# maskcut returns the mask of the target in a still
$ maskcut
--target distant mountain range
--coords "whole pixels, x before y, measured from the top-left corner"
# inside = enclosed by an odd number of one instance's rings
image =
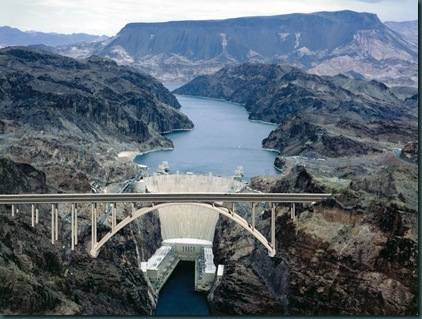
[[[25,46],[41,44],[49,46],[53,46],[66,45],[84,42],[93,42],[106,40],[108,37],[103,35],[103,36],[92,35],[83,33],[64,34],[52,33],[48,33],[32,31],[24,32],[18,29],[7,26],[2,26],[0,29],[0,47],[15,46]]]
[[[286,63],[318,75],[348,74],[359,79],[374,79],[393,86],[418,86],[418,30],[417,21],[382,23],[375,14],[346,11],[320,12],[308,14],[294,14],[260,17],[250,17],[219,20],[191,21],[178,21],[158,23],[129,23],[116,36],[109,38],[80,34],[65,35],[35,32],[24,32],[8,27],[0,27],[0,46],[15,45],[35,45],[36,48],[76,58],[85,58],[93,54],[111,58],[120,64],[133,66],[149,73],[163,82],[186,82],[199,75],[211,74],[226,66],[245,62]]]
[[[250,17],[220,20],[196,21],[179,21],[159,23],[129,23],[116,36],[99,43],[71,45],[53,48],[55,52],[74,57],[84,57],[94,54],[112,58],[118,63],[132,65],[145,71],[162,81],[188,81],[199,75],[213,73],[226,66],[246,62],[285,63],[315,74],[322,75],[350,74],[356,78],[377,80],[390,85],[418,86],[418,47],[398,32],[394,31],[381,22],[375,14],[346,11],[320,12],[308,14],[294,14],[260,17]]]

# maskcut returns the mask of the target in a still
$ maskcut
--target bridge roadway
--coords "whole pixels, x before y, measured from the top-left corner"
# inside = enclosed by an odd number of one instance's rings
[[[90,194],[22,194],[0,195],[0,204],[12,204],[12,217],[15,212],[15,205],[28,204],[32,205],[32,226],[38,222],[38,209],[35,204],[51,204],[51,238],[53,245],[58,238],[58,203],[67,203],[72,205],[71,221],[72,227],[71,246],[73,250],[78,241],[77,220],[77,203],[91,203],[92,207],[91,228],[91,248],[90,252],[93,257],[97,256],[101,247],[122,228],[134,220],[145,214],[157,209],[173,205],[184,204],[194,205],[213,210],[234,221],[250,233],[267,248],[271,257],[275,255],[275,203],[291,203],[291,218],[295,220],[295,203],[312,203],[330,197],[332,194],[290,193],[232,193],[210,192],[168,192],[164,193],[112,193]],[[255,227],[255,206],[256,202],[269,202],[271,207],[271,241],[265,238]],[[112,210],[111,231],[98,242],[97,237],[97,203],[112,203]],[[235,212],[235,202],[247,202],[252,203],[252,215],[250,223]],[[132,213],[118,224],[116,218],[116,202],[132,203]],[[151,205],[135,210],[134,203],[151,203]],[[232,209],[221,206],[223,202],[232,204]]]
[[[290,203],[296,202],[299,203],[311,203],[331,196],[331,194],[292,193],[231,193],[209,192],[197,193],[174,192],[170,193],[110,193],[88,194],[22,194],[0,195],[0,204],[24,204],[47,203],[85,203],[114,202],[154,202],[158,203],[165,202],[179,203],[196,202],[267,202]]]

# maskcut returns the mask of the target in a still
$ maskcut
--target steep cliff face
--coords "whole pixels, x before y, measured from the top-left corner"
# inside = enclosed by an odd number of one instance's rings
[[[46,176],[44,172],[38,170],[29,164],[23,163],[17,163],[5,158],[0,158],[0,186],[1,194],[35,193],[43,193],[47,192]]]
[[[113,61],[98,57],[92,57],[84,61],[79,61],[30,49],[11,47],[0,51],[2,74],[1,82],[2,92],[1,110],[4,119],[12,120],[21,125],[25,124],[37,131],[42,130],[46,133],[65,133],[71,130],[74,136],[85,136],[89,134],[91,138],[99,140],[107,134],[114,133],[114,137],[127,141],[147,141],[155,132],[165,132],[173,129],[192,128],[192,124],[186,117],[174,110],[181,107],[176,99],[158,82],[151,77],[127,67],[120,67]]]
[[[116,176],[108,166],[114,166],[110,162],[121,151],[131,151],[140,152],[154,149],[174,147],[172,143],[160,133],[180,129],[191,129],[194,125],[187,117],[178,111],[180,106],[175,97],[160,83],[150,76],[128,67],[119,66],[113,61],[94,56],[82,61],[31,49],[18,47],[11,47],[0,50],[0,117],[0,128],[1,150],[16,160],[34,164],[40,167],[52,178],[48,179],[60,189],[82,191],[87,191],[87,184],[71,185],[72,176],[79,175],[84,182],[94,178],[102,178],[107,175],[112,180],[123,176]],[[114,163],[117,170],[124,171],[130,165]],[[57,185],[60,171],[67,181],[61,186]],[[130,176],[135,168],[130,168],[126,176]]]
[[[80,206],[79,221],[79,240],[75,250],[70,251],[70,225],[64,218],[65,210],[60,208],[59,229],[59,242],[51,244],[51,226],[48,205],[39,204],[39,223],[31,228],[30,205],[18,205],[19,210],[12,218],[9,205],[1,205],[0,210],[0,313],[6,315],[152,315],[155,308],[155,298],[149,290],[140,268],[140,262],[148,259],[160,245],[161,239],[158,217],[154,214],[149,214],[125,227],[105,245],[96,260],[89,255],[87,244],[91,241],[89,213]],[[43,193],[48,190],[45,175],[30,165],[18,163],[1,158],[0,163],[0,193]],[[98,235],[102,236],[110,231],[109,227],[101,225],[98,230]]]
[[[117,153],[124,150],[142,151],[172,146],[171,141],[162,137],[160,132],[176,129],[192,128],[192,123],[177,110],[180,106],[174,96],[154,79],[130,68],[117,66],[114,62],[96,57],[80,61],[23,48],[0,49],[0,130],[1,150],[5,157],[0,159],[0,194],[58,192],[56,191],[89,192],[94,179],[106,184],[114,180],[122,180],[137,173],[136,165],[129,160],[117,160]],[[39,204],[39,223],[31,227],[29,205],[19,205],[19,212],[12,218],[9,205],[0,207],[0,313],[14,315],[123,315],[151,315],[155,307],[155,298],[149,290],[140,268],[140,262],[148,259],[161,242],[158,217],[152,214],[132,223],[107,243],[96,260],[89,256],[87,245],[90,241],[89,210],[80,206],[79,242],[75,251],[70,250],[70,224],[65,220],[66,208],[59,209],[59,241],[51,245],[51,226],[48,207]],[[99,229],[100,236],[110,231],[106,225]],[[15,163],[12,159],[31,164]]]
[[[279,315],[417,315],[418,308],[418,214],[414,204],[418,197],[416,191],[409,197],[391,196],[390,188],[399,189],[406,188],[417,189],[417,168],[396,159],[390,168],[378,167],[378,173],[365,176],[347,174],[340,180],[320,176],[313,170],[297,166],[286,175],[273,179],[258,177],[252,179],[251,187],[272,192],[329,192],[333,194],[333,198],[319,202],[314,205],[296,205],[296,220],[290,220],[290,206],[279,205],[276,209],[276,233],[277,255],[272,258],[268,256],[264,247],[234,222],[220,218],[216,233],[216,242],[214,246],[215,262],[227,265],[227,272],[209,297],[212,313],[244,315],[261,313]],[[270,212],[264,209],[257,217],[257,228],[269,237]],[[348,171],[353,172],[359,168],[349,166]]]
[[[21,207],[19,216],[11,217],[10,210],[0,209],[0,313],[6,315],[152,315],[155,308],[155,299],[150,291],[139,266],[139,260],[145,261],[153,254],[150,250],[158,248],[160,234],[153,231],[156,226],[156,216],[146,216],[142,222],[142,227],[148,227],[150,235],[142,235],[136,231],[139,226],[135,223],[128,226],[110,241],[95,260],[89,254],[85,243],[90,241],[90,235],[83,230],[81,231],[79,243],[75,251],[70,251],[70,224],[59,222],[60,235],[59,240],[55,245],[51,244],[50,224],[48,220],[48,207],[40,206],[40,222],[33,229],[30,225],[30,213]],[[106,227],[98,229],[100,235],[107,233],[110,229]],[[135,249],[139,244],[148,249]]]

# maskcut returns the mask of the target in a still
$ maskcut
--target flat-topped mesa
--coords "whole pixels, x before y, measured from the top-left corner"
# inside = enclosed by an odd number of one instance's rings
[[[129,23],[114,37],[93,49],[96,54],[110,57],[122,64],[129,64],[147,71],[163,81],[188,81],[199,75],[209,74],[225,66],[253,61],[268,63],[287,63],[319,75],[335,75],[341,73],[348,73],[366,79],[376,79],[390,84],[418,86],[417,46],[383,24],[375,14],[345,10],[334,12],[318,12],[305,14],[299,13],[282,15],[238,18],[219,20],[187,21],[177,21],[154,23]],[[72,55],[72,49],[62,50],[64,54]]]

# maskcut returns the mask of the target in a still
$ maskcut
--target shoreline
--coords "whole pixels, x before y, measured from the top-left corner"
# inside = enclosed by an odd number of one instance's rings
[[[161,151],[167,151],[174,150],[174,146],[173,148],[162,148],[154,149],[142,152],[130,151],[124,151],[120,152],[117,154],[118,158],[131,158],[133,162],[134,160],[137,156],[140,156],[145,155],[152,152]]]
[[[207,100],[212,100],[217,101],[224,102],[235,105],[240,106],[244,108],[245,108],[246,104],[238,103],[230,101],[223,99],[214,98],[201,96],[189,95],[181,94],[177,94],[172,92],[170,92],[176,96],[182,96],[195,98]]]
[[[276,150],[276,149],[262,148],[262,150],[273,152],[275,152],[279,154],[280,154],[280,151]]]
[[[161,148],[153,149],[145,151],[122,151],[117,154],[118,159],[119,158],[130,158],[133,160],[138,156],[146,155],[146,154],[157,151],[165,151],[174,150],[174,147],[170,148]],[[192,131],[195,127],[188,129],[176,129],[168,131],[162,132],[159,133],[163,135],[170,134],[175,132],[188,131]]]
[[[275,126],[277,126],[278,128],[279,124],[270,122],[268,122],[260,120],[256,120],[248,119],[249,121],[258,123],[263,124]],[[250,113],[249,111],[248,114]]]
[[[223,99],[213,98],[200,96],[190,95],[176,94],[172,92],[175,96],[182,96],[196,98],[201,99],[214,101],[223,102],[234,105],[239,106],[245,109],[248,115],[250,112],[246,110],[246,104],[238,103],[230,101]],[[279,124],[260,120],[256,120],[250,119],[248,118],[249,121],[268,125],[279,126]]]
[[[188,129],[176,129],[168,131],[160,132],[160,134],[170,134],[175,132],[188,131],[192,131],[194,128],[195,127]]]

